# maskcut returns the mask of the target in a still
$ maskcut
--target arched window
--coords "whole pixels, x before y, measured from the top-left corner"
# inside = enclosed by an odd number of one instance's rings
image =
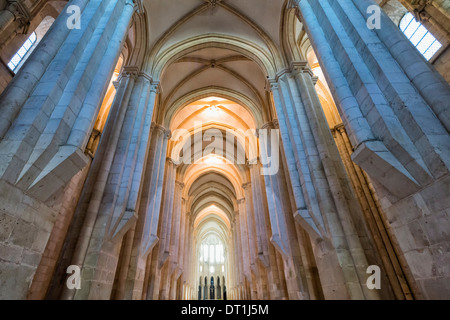
[[[407,13],[400,22],[399,27],[400,29],[405,35],[413,44],[422,55],[429,61],[435,54],[442,46],[442,45],[421,23],[416,21],[412,13]]]
[[[215,247],[212,243],[209,247],[210,250],[209,255],[209,261],[210,263],[214,263],[215,255]]]
[[[36,43],[37,37],[35,32],[33,32],[17,52],[12,58],[8,64],[8,66],[13,72],[17,72],[18,67],[30,51],[34,44]]]
[[[215,235],[210,235],[205,239],[203,240],[199,247],[199,263],[216,264],[222,264],[225,262],[225,258],[224,245],[220,239]],[[217,266],[219,271],[221,266]]]

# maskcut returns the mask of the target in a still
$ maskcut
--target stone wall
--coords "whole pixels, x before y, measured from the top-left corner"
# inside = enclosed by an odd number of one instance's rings
[[[40,262],[59,212],[58,205],[52,206],[48,206],[37,200],[26,195],[19,189],[1,180],[0,185],[0,284],[1,289],[0,293],[0,299],[22,299],[26,298],[32,280],[36,270]]]
[[[449,195],[450,185],[450,175],[449,173],[420,191],[398,201],[392,202],[385,197],[381,197],[381,203],[386,214],[386,218],[394,235],[395,244],[400,250],[399,258],[406,261],[415,280],[415,284],[419,290],[415,292],[417,298],[432,299],[441,299],[450,297],[450,199]]]

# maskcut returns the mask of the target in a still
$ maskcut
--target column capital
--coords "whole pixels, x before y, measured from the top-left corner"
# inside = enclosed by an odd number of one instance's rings
[[[301,72],[308,68],[308,62],[306,61],[292,61],[289,66],[289,69],[291,73],[297,72]]]
[[[246,189],[251,187],[251,182],[247,182],[247,183],[242,184],[243,189]]]
[[[152,125],[151,130],[157,130],[161,132],[165,137],[166,138],[170,138],[171,136],[171,131],[163,126],[154,122],[152,122]]]
[[[176,180],[175,182],[178,187],[180,187],[180,189],[184,189],[185,185],[183,182]]]
[[[139,14],[144,13],[144,9],[143,5],[142,0],[126,0],[126,5],[132,5],[135,11],[135,12]]]
[[[152,82],[150,87],[150,91],[156,93],[156,94],[160,94],[161,90],[160,83],[159,81],[154,81],[156,82]]]
[[[273,122],[274,129],[279,129],[279,120],[278,119],[274,119]]]
[[[140,71],[139,67],[135,66],[124,66],[121,73],[120,78],[125,77],[136,79],[139,75]]]
[[[166,161],[167,161],[175,167],[175,168],[179,166],[178,165],[171,157],[166,157]]]
[[[289,68],[285,68],[277,72],[275,79],[278,83],[279,81],[279,80],[285,76],[288,76],[290,74],[291,70]]]
[[[13,14],[16,20],[20,21],[21,25],[23,29],[22,33],[25,34],[28,32],[28,28],[30,24],[31,19],[31,15],[26,5],[23,4],[22,1],[12,0],[8,0],[8,4],[10,5],[5,8],[5,9]]]
[[[279,89],[279,85],[277,81],[278,80],[273,79],[270,79],[269,78],[268,83],[270,87],[270,91],[278,90]]]
[[[333,128],[330,130],[335,131],[341,132],[341,133],[345,131],[345,127],[343,123],[339,123],[341,124],[338,124]]]
[[[270,121],[266,123],[259,129],[257,130],[272,129],[274,128],[274,122],[272,121]]]
[[[147,72],[143,71],[140,71],[138,74],[138,76],[143,78],[150,82],[151,84],[153,80],[151,76],[151,74],[150,76]]]
[[[314,84],[316,83],[318,79],[314,74],[311,68],[307,62],[308,61],[292,61],[289,68],[291,73],[295,76],[302,73],[306,73],[310,75],[312,79],[313,78],[317,78],[313,80]]]
[[[250,168],[253,166],[258,165],[259,163],[260,158],[258,157],[254,157],[256,158],[250,159],[246,162],[246,166]]]

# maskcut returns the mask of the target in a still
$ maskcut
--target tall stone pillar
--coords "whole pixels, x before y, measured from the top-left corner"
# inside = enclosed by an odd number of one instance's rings
[[[412,294],[407,279],[410,275],[404,271],[404,262],[399,259],[391,240],[391,233],[386,227],[386,222],[383,217],[381,207],[368,178],[366,173],[351,160],[351,155],[353,150],[343,124],[341,123],[331,129],[334,138],[345,167],[353,186],[353,188],[364,213],[364,217],[372,235],[373,242],[383,262],[384,267],[391,286],[396,299],[413,299]],[[375,250],[374,252],[365,252],[368,256],[376,254]]]
[[[165,188],[164,201],[162,215],[162,222],[160,242],[159,262],[159,266],[162,267],[170,256],[170,244],[172,233],[172,219],[174,211],[173,209],[174,201],[176,190],[176,165],[171,159],[167,159],[167,174]]]
[[[168,266],[167,262],[170,255],[170,245],[172,221],[176,175],[176,165],[170,158],[166,158],[166,169],[164,181],[164,195],[163,202],[160,213],[161,217],[158,233],[159,233],[159,240],[155,249],[157,249],[152,255],[152,265],[150,285],[149,287],[150,299],[155,300],[159,299],[160,295],[160,290],[162,290],[162,280],[166,279],[168,271]]]
[[[175,181],[174,197],[173,204],[173,214],[172,218],[170,222],[171,223],[170,240],[168,264],[168,271],[165,279],[163,279],[162,296],[159,298],[166,300],[171,298],[170,293],[171,291],[176,292],[176,282],[180,273],[179,272],[181,269],[179,264],[180,260],[180,256],[178,254],[179,240],[182,224],[181,225],[182,201],[182,191],[184,187],[183,183],[179,181]]]
[[[253,212],[254,208],[253,207],[252,190],[251,183],[247,183],[243,185],[246,202],[246,220],[247,233],[249,241],[249,253],[251,276],[252,281],[250,281],[251,286],[251,296],[252,300],[261,299],[262,301],[262,276],[259,271],[258,255],[256,231],[255,225],[255,220]]]
[[[305,283],[305,274],[302,268],[302,264],[297,238],[289,195],[284,177],[284,168],[283,163],[279,161],[278,166],[278,170],[265,170],[266,174],[262,176],[264,180],[265,191],[267,200],[271,231],[271,236],[270,241],[279,253],[283,257],[285,276],[287,283],[289,298],[293,300],[304,299],[310,298]],[[259,130],[260,144],[260,148],[264,166],[276,166],[276,159],[280,158],[275,154],[280,152],[279,145],[279,137],[278,130],[274,127],[273,123],[268,123]],[[275,262],[278,258],[274,257]]]
[[[280,285],[278,275],[278,269],[275,257],[274,246],[269,242],[271,234],[270,225],[269,211],[267,206],[266,195],[263,177],[261,173],[262,166],[259,162],[256,164],[250,165],[250,173],[252,184],[253,200],[255,220],[258,235],[261,242],[262,251],[258,251],[258,257],[263,267],[262,272],[267,274],[267,287],[270,298],[275,300],[280,299]]]
[[[19,225],[30,226],[29,230],[22,228],[21,232],[28,235],[31,242],[42,242],[53,226],[54,217],[47,215],[47,204],[57,199],[74,175],[87,166],[92,160],[83,152],[102,99],[120,52],[134,12],[133,4],[124,0],[116,1],[73,1],[84,11],[82,29],[69,30],[66,25],[67,15],[63,14],[57,19],[54,26],[47,34],[0,97],[1,114],[0,119],[0,194],[20,194],[24,197],[30,196],[35,199],[35,206],[39,208],[39,222],[34,226],[25,222],[29,213],[25,210],[14,213]],[[19,260],[20,266],[7,276],[14,279],[15,273],[24,275],[18,277],[24,280],[24,284],[33,277],[25,273]],[[39,233],[34,231],[36,227],[40,229]],[[9,203],[2,201],[3,207]],[[8,201],[15,201],[12,196]],[[27,248],[25,242],[22,247]]]
[[[236,214],[237,218],[237,228],[239,229],[235,231],[240,233],[240,245],[242,253],[242,267],[240,272],[243,273],[243,277],[247,279],[247,281],[251,283],[251,272],[250,268],[252,261],[250,253],[249,242],[249,237],[247,224],[246,213],[247,207],[245,198],[237,200],[239,210]],[[245,282],[243,279],[243,283]]]
[[[442,270],[437,274],[430,272],[422,272],[427,265],[440,263],[437,259],[447,259],[448,253],[438,253],[437,248],[445,242],[444,238],[435,236],[438,232],[435,227],[450,229],[450,221],[444,214],[450,205],[445,200],[450,183],[449,169],[450,165],[450,110],[447,105],[450,98],[450,86],[434,68],[421,55],[383,12],[380,18],[381,28],[367,29],[368,7],[375,4],[372,0],[353,1],[301,0],[298,4],[300,17],[327,79],[353,148],[352,160],[366,172],[373,182],[385,213],[400,249],[403,253],[419,289],[413,294],[430,298],[436,293],[441,297],[450,296],[450,272]],[[439,293],[429,289],[439,282]],[[420,228],[420,239],[426,238],[426,242],[416,239]]]
[[[186,256],[185,254],[188,249],[186,246],[186,229],[187,225],[186,208],[186,200],[181,196],[184,185],[183,183],[177,182],[180,195],[180,210],[180,215],[178,219],[174,219],[175,227],[179,229],[175,238],[171,250],[171,273],[170,300],[176,300],[177,280],[181,278],[182,283],[184,283],[183,274],[186,269],[185,262]],[[192,259],[191,257],[187,257],[188,259]]]
[[[119,84],[113,104],[111,107],[110,113],[102,135],[102,141],[97,150],[94,158],[71,224],[67,234],[64,246],[65,248],[57,263],[58,267],[50,288],[47,297],[51,299],[56,299],[60,297],[61,289],[60,284],[66,277],[66,266],[73,264],[81,266],[88,246],[90,237],[101,202],[108,178],[109,173],[114,159],[114,153],[118,143],[120,135],[120,131],[115,129],[116,126],[122,126],[125,116],[133,88],[138,74],[135,68],[124,67],[119,80]]]
[[[326,298],[357,299],[378,298],[377,294],[366,287],[366,270],[368,266],[358,235],[351,221],[351,217],[358,214],[359,207],[346,180],[345,172],[322,110],[315,93],[310,70],[295,67],[291,68],[294,74],[287,72],[280,74],[277,84],[271,87],[280,127],[285,157],[293,156],[296,161],[296,167],[288,165],[288,172],[294,185],[301,188],[294,191],[294,217],[309,233],[314,241],[319,270]],[[309,76],[309,87],[305,86],[302,82],[307,80]]]
[[[144,183],[142,187],[142,194],[139,205],[138,217],[136,229],[133,241],[133,245],[127,273],[123,299],[130,300],[132,299],[137,300],[142,298],[147,261],[148,256],[158,240],[156,235],[162,194],[163,180],[161,177],[164,173],[165,163],[165,158],[169,133],[165,128],[153,122],[150,147],[145,173]],[[151,89],[156,91],[156,85]]]
[[[118,255],[123,236],[135,223],[137,219],[137,209],[139,202],[139,190],[144,177],[144,170],[147,160],[147,151],[150,141],[150,131],[156,92],[151,86],[151,80],[146,74],[140,73],[133,88],[128,104],[124,106],[122,129],[113,135],[117,141],[111,155],[112,159],[110,170],[103,178],[107,178],[103,191],[98,194],[100,198],[91,200],[87,209],[91,220],[85,221],[84,230],[85,236],[80,238],[71,264],[82,265],[82,289],[75,293],[75,298],[80,299],[92,298],[101,299],[108,299],[111,292]],[[72,293],[65,290],[64,297],[69,298]],[[90,227],[87,223],[95,222]],[[106,281],[104,274],[109,274]]]
[[[83,9],[81,29],[69,30],[66,25],[67,15],[62,13],[55,22],[55,25],[44,38],[2,95],[0,101],[2,108],[0,119],[0,154],[2,165],[0,169],[0,177],[36,198],[45,202],[89,162],[84,153],[100,104],[118,58],[134,12],[133,3],[127,0],[107,0],[73,1]]]
[[[236,273],[236,279],[237,285],[241,285],[243,283],[243,279],[244,275],[243,276],[242,270],[244,270],[244,263],[246,263],[242,260],[244,259],[242,241],[240,231],[240,220],[239,211],[235,211],[234,214],[234,218],[235,220],[233,224],[232,231],[233,236],[236,240],[235,249],[236,257],[236,261],[235,266],[239,269]]]

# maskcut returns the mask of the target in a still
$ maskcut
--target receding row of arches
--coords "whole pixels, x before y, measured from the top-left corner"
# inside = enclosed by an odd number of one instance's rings
[[[212,277],[209,280],[208,277],[200,277],[198,289],[198,300],[227,300],[227,294],[225,282],[225,277],[222,277],[222,286],[221,283],[221,278],[219,277],[216,278]]]
[[[60,214],[56,216],[55,227],[48,233],[49,243],[40,254],[44,257],[34,269],[28,298],[99,299],[187,299],[210,300],[245,299],[348,299],[411,298],[418,292],[408,265],[398,254],[400,248],[387,224],[382,205],[395,203],[442,173],[429,156],[416,151],[418,137],[410,128],[403,130],[402,111],[385,107],[388,95],[407,100],[396,86],[383,78],[390,69],[376,59],[396,53],[385,48],[383,34],[370,38],[376,45],[361,49],[362,37],[357,29],[365,20],[354,0],[329,6],[324,2],[272,0],[263,6],[251,0],[196,1],[149,1],[111,0],[105,1],[78,1],[87,23],[77,31],[51,29],[36,50],[57,41],[62,49],[33,55],[13,80],[14,87],[34,72],[33,63],[42,63],[42,82],[32,88],[21,88],[27,96],[17,101],[8,90],[2,98],[12,106],[5,115],[5,139],[0,146],[13,144],[15,133],[36,116],[36,127],[49,120],[34,138],[34,127],[23,129],[25,160],[6,162],[2,169],[7,180]],[[368,265],[380,265],[384,271],[381,291],[371,291],[365,284]],[[75,291],[63,285],[67,265],[81,266],[81,290]],[[21,102],[35,109],[42,101],[42,110],[31,115],[17,109]],[[347,5],[356,18],[335,20],[329,17],[347,12]],[[431,113],[413,119],[435,119],[432,107],[422,109]],[[395,179],[404,179],[407,191],[398,191]],[[353,57],[363,64],[367,51],[371,55],[361,68],[353,66]],[[427,147],[442,146],[433,139],[423,139]],[[63,26],[66,15],[55,22],[55,26]],[[416,101],[431,101],[433,97],[419,98],[419,88]],[[399,123],[397,132],[385,123]],[[387,89],[382,93],[376,91],[384,85]],[[171,14],[162,19],[168,7]],[[433,129],[440,134],[441,124]]]

